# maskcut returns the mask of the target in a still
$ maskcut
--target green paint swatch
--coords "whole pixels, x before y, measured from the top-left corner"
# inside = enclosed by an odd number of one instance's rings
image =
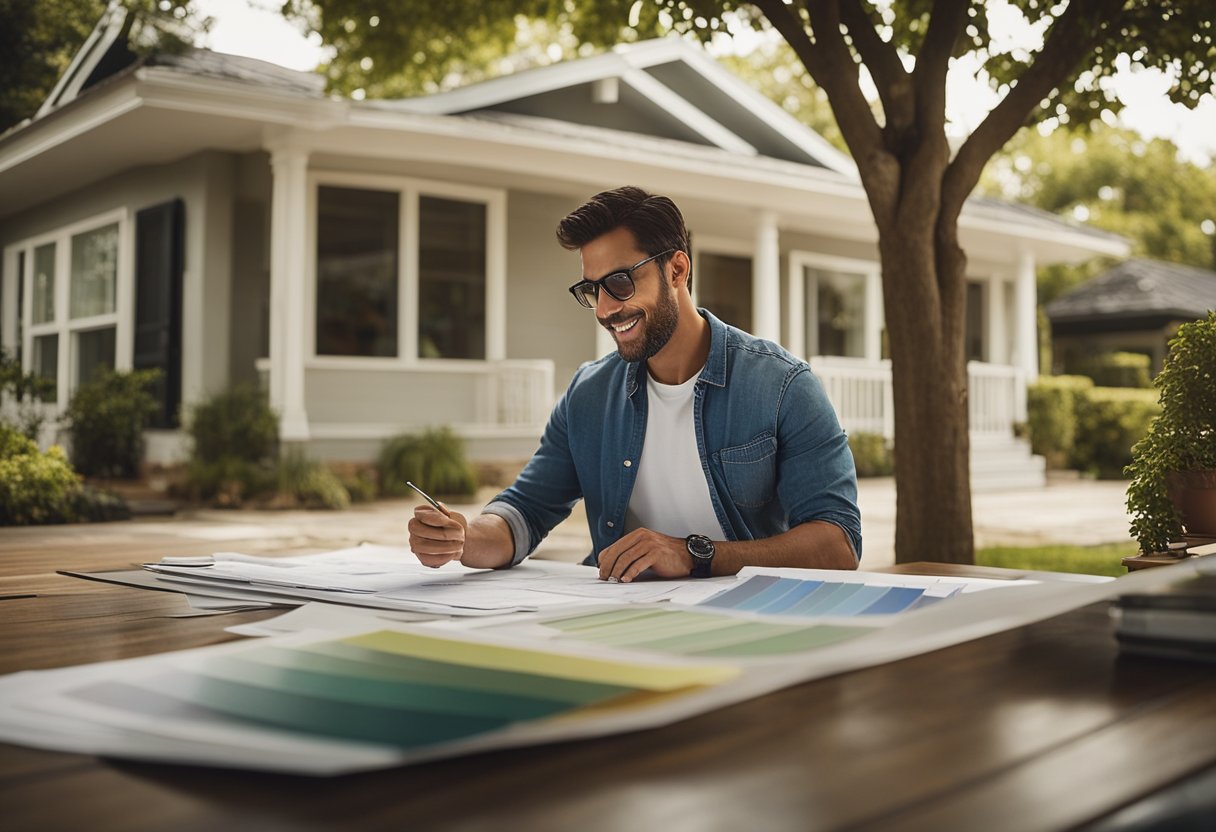
[[[758,621],[680,610],[660,610],[644,617],[609,617],[602,613],[551,620],[546,625],[561,630],[564,638],[616,647],[630,647],[683,655],[721,658],[773,656],[800,652],[830,645],[870,632],[870,628],[778,623]]]

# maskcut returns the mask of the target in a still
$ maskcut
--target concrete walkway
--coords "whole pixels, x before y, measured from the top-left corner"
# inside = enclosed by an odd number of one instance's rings
[[[164,554],[216,551],[271,552],[319,551],[353,545],[363,541],[399,545],[406,540],[405,524],[414,506],[413,500],[393,500],[358,506],[342,512],[192,510],[170,518],[150,518],[118,523],[0,529],[0,550],[29,549],[42,545],[72,548],[74,543],[83,551],[126,548],[134,559]],[[976,546],[1002,545],[1027,546],[1057,543],[1088,545],[1112,542],[1130,542],[1124,495],[1126,484],[1119,481],[1094,481],[1063,475],[1050,477],[1046,488],[977,494],[972,501]],[[862,479],[858,492],[863,521],[864,567],[873,568],[894,564],[895,491],[893,479]],[[579,562],[591,548],[582,505],[541,544],[537,557]],[[452,506],[468,515],[480,511],[481,503]],[[494,492],[486,490],[480,497],[488,500]]]

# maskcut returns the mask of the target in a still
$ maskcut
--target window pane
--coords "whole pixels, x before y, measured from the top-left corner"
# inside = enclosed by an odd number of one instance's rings
[[[807,267],[806,272],[808,280],[806,296],[814,302],[813,310],[808,310],[807,321],[814,321],[818,337],[807,342],[815,344],[816,355],[855,357],[865,357],[865,279],[863,275]]]
[[[80,385],[93,379],[99,370],[106,369],[113,369],[115,365],[115,326],[101,329],[83,331],[76,334],[77,346],[77,366],[76,385]]]
[[[58,334],[37,336],[33,340],[33,352],[31,366],[32,371],[38,375],[56,382],[48,396],[43,397],[43,401],[50,402],[58,401],[56,393],[58,373]]]
[[[55,244],[51,243],[36,248],[34,252],[34,261],[32,301],[32,323],[37,324],[53,321],[55,316]]]
[[[969,281],[967,285],[966,304],[967,305],[965,331],[967,359],[977,361],[985,361],[984,328],[984,301],[985,297],[984,286],[979,283]]]
[[[486,295],[486,205],[424,196],[420,199],[419,304],[419,356],[425,358],[481,359],[485,357]]]
[[[698,305],[707,309],[724,322],[748,331],[752,329],[752,258],[701,253],[698,257],[698,270],[692,277]]]
[[[318,355],[373,356],[397,356],[399,195],[395,192],[329,187],[320,187],[318,198],[318,218],[316,348]]]
[[[72,236],[71,245],[70,316],[74,319],[115,312],[117,254],[118,250],[118,224],[113,224]]]

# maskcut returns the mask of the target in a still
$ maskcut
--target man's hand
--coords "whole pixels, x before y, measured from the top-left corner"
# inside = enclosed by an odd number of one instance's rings
[[[599,579],[604,580],[616,580],[622,582],[630,582],[647,569],[651,569],[658,577],[669,578],[687,577],[692,571],[692,556],[688,553],[685,539],[673,537],[644,528],[628,533],[599,554]]]
[[[468,521],[461,513],[449,511],[445,514],[429,505],[415,507],[414,516],[408,523],[409,545],[422,564],[435,569],[453,560],[460,560],[464,553]]]

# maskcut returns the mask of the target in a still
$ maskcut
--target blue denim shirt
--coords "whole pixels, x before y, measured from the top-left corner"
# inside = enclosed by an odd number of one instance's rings
[[[860,560],[861,539],[855,467],[846,436],[822,387],[807,365],[779,346],[727,325],[702,308],[712,334],[708,356],[694,389],[694,421],[697,443],[714,510],[730,541],[770,538],[807,521],[826,521],[841,527]],[[550,417],[539,448],[512,486],[500,493],[484,509],[507,520],[515,540],[514,565],[530,555],[549,532],[569,515],[578,498],[584,499],[594,549],[584,563],[596,566],[599,553],[621,537],[645,438],[647,405],[644,362],[625,362],[616,352],[580,367]]]

